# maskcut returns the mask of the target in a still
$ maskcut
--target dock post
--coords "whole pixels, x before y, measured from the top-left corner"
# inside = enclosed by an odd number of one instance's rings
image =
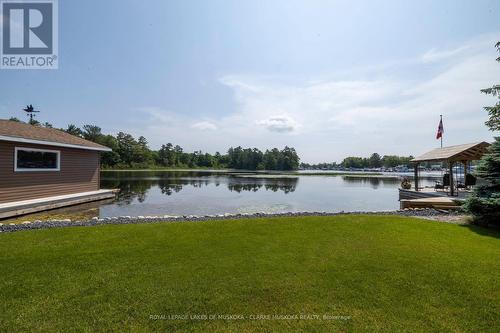
[[[418,169],[419,163],[415,163],[414,168],[414,177],[415,191],[419,191],[419,187],[418,185],[419,181],[418,176]]]
[[[462,161],[464,169],[463,177],[464,176],[463,182],[464,190],[466,186],[467,172],[467,161],[465,160],[463,161]]]
[[[454,187],[453,170],[453,162],[451,161],[449,161],[449,168],[450,190],[450,196],[454,196]]]

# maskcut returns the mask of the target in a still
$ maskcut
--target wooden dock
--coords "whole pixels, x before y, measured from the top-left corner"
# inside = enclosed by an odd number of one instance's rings
[[[461,206],[455,201],[447,197],[428,197],[430,198],[410,199],[404,199],[400,200],[400,209],[411,208],[429,208],[449,210],[452,209],[457,209]]]
[[[401,209],[410,208],[424,208],[447,209],[458,209],[460,206],[459,202],[464,200],[468,196],[469,192],[460,192],[455,196],[449,196],[446,192],[436,191],[426,188],[418,191],[412,190],[399,189],[399,195],[400,207]]]
[[[95,201],[114,198],[117,191],[112,189],[106,190],[101,190],[56,196],[47,197],[43,198],[4,203],[0,204],[0,219],[38,212],[48,210]]]

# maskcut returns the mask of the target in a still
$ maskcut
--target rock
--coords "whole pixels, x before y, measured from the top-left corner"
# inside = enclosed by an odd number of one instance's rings
[[[202,221],[219,219],[240,218],[246,218],[257,217],[255,218],[285,216],[289,217],[300,216],[330,216],[360,214],[396,215],[405,216],[427,217],[442,216],[449,216],[451,217],[463,214],[459,211],[447,211],[432,209],[401,209],[390,211],[355,211],[347,212],[343,211],[337,212],[303,212],[281,212],[229,213],[209,215],[193,215],[173,216],[169,215],[157,216],[141,216],[133,217],[129,216],[111,217],[93,217],[87,220],[72,221],[69,219],[54,219],[42,221],[36,220],[32,222],[26,221],[20,224],[11,223],[5,226],[0,222],[0,231],[6,232],[59,227],[63,227],[77,225],[81,226],[111,223],[118,223],[122,224],[135,223],[161,222],[163,220],[183,222],[194,221]],[[38,224],[34,225],[35,221]]]

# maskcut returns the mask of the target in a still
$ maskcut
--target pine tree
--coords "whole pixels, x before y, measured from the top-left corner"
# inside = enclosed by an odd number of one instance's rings
[[[489,88],[483,89],[480,91],[486,94],[498,97],[498,102],[493,106],[483,108],[489,113],[489,120],[485,123],[492,131],[496,131],[500,130],[500,84],[497,84]],[[500,53],[500,40],[495,46]],[[500,56],[495,60],[500,62]]]
[[[483,155],[476,168],[476,175],[481,179],[483,183],[475,187],[472,195],[467,200],[465,206],[466,210],[474,216],[474,221],[479,224],[495,224],[500,226],[500,137],[496,137],[494,143],[490,146],[487,154]]]
[[[476,171],[477,176],[483,182],[476,186],[472,195],[466,200],[465,209],[472,214],[476,223],[481,224],[492,224],[500,226],[500,137],[495,137],[494,143],[489,147],[488,152],[482,157],[477,166]],[[500,130],[500,89],[500,85],[494,85],[493,87],[481,90],[485,94],[497,96],[499,100],[494,107],[484,107],[489,114],[489,119],[485,124],[493,131]],[[500,53],[500,41],[495,46]],[[500,57],[495,60],[500,61]]]

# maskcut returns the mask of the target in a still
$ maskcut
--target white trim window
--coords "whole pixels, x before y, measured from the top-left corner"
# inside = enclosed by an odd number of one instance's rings
[[[52,150],[31,148],[21,147],[15,147],[14,160],[14,172],[35,171],[60,171],[60,150]]]

